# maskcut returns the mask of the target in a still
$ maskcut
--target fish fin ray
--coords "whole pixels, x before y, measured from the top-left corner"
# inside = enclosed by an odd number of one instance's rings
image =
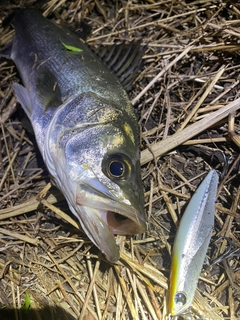
[[[13,86],[14,91],[17,98],[23,108],[29,119],[31,119],[32,109],[32,101],[30,92],[23,86],[18,83],[14,83]]]
[[[1,50],[0,51],[0,56],[8,59],[11,59],[12,46],[12,42],[8,44]]]
[[[132,84],[139,74],[141,70],[143,63],[142,58],[144,53],[146,49],[146,46],[141,46],[141,40],[137,41],[133,41],[129,43],[124,42],[120,44],[115,44],[111,46],[105,47],[107,46],[100,46],[97,50],[96,48],[96,53],[107,66],[117,77],[120,81],[125,89],[127,91],[131,89]]]
[[[37,79],[36,88],[37,94],[40,102],[44,109],[45,111],[49,108],[54,108],[58,107],[62,104],[61,95],[60,89],[55,76],[52,72],[47,69],[43,69],[39,74]]]

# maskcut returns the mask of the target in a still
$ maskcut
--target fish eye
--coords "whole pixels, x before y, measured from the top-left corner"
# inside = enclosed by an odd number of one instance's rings
[[[130,173],[131,167],[130,161],[125,155],[121,154],[115,154],[111,155],[108,155],[104,160],[102,164],[102,168],[104,173],[112,180],[117,179],[126,179]]]
[[[180,307],[185,305],[187,301],[187,298],[185,293],[183,292],[177,292],[174,298],[174,300],[176,304],[176,305]]]
[[[117,160],[113,160],[113,161],[109,163],[109,173],[114,177],[120,178],[124,173],[125,169],[125,166],[123,162]]]

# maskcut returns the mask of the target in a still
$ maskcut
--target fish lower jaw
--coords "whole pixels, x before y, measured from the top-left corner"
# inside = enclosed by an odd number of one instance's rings
[[[127,217],[128,213],[124,211],[123,214],[113,211],[109,209],[98,209],[88,206],[83,206],[78,203],[73,205],[69,201],[69,206],[71,210],[78,219],[84,231],[89,238],[102,252],[111,263],[115,263],[119,260],[120,256],[119,248],[116,243],[115,234],[122,235],[129,235],[137,233],[143,232],[143,228],[141,222],[135,221]]]

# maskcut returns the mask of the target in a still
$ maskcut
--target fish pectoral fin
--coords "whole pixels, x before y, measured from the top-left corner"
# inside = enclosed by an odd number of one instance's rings
[[[32,104],[31,93],[23,86],[18,83],[14,83],[13,86],[14,91],[16,96],[22,107],[27,115],[29,119],[31,119],[32,109]]]
[[[9,44],[5,46],[1,51],[0,49],[0,56],[5,58],[7,59],[11,59],[12,45],[12,43],[9,43]]]
[[[61,94],[59,86],[56,78],[54,74],[49,70],[45,68],[44,67],[40,73],[39,73],[36,84],[36,89],[39,100],[45,111],[49,108],[56,108],[62,105]]]

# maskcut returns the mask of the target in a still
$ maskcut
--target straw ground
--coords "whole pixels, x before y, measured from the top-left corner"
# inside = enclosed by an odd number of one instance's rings
[[[240,4],[229,1],[177,1],[165,0],[127,1],[123,0],[113,1],[88,0],[15,1],[5,0],[0,3],[0,41],[1,48],[12,40],[13,32],[9,17],[16,8],[28,6],[38,7],[45,16],[58,23],[64,23],[76,29],[79,21],[84,20],[91,26],[92,30],[87,42],[92,47],[140,39],[146,48],[141,72],[129,93],[136,112],[141,130],[141,147],[142,177],[145,190],[145,208],[148,219],[148,233],[134,237],[117,237],[121,252],[121,260],[115,265],[109,264],[82,232],[70,213],[63,196],[52,186],[33,137],[27,126],[25,115],[13,94],[11,84],[21,80],[12,61],[0,60],[0,150],[0,319],[163,319],[167,319],[167,301],[172,245],[181,216],[189,199],[211,167],[221,171],[221,180],[218,190],[213,236],[199,282],[189,319],[240,319],[240,267],[239,258],[240,236],[240,176],[239,172],[240,160],[240,103],[239,94]],[[229,250],[229,257],[223,255]]]

